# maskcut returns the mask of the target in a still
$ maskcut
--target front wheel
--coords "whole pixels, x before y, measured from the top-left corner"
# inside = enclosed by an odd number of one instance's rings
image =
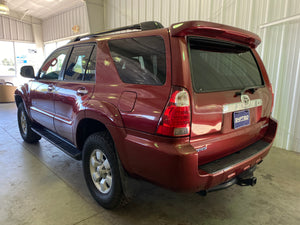
[[[115,152],[111,138],[107,132],[100,132],[91,135],[87,139],[84,145],[83,150],[83,170],[86,182],[89,189],[92,195],[97,202],[103,207],[108,209],[112,209],[120,206],[126,204],[126,199],[123,193],[122,185],[117,157]]]
[[[28,142],[29,143],[34,143],[38,142],[41,138],[41,136],[40,136],[34,132],[31,128],[31,122],[25,110],[23,103],[20,103],[18,107],[18,114],[17,112],[18,118],[18,124],[20,133],[24,141]]]

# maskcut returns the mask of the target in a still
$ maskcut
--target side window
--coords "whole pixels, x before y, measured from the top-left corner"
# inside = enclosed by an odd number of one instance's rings
[[[39,72],[39,78],[45,80],[57,80],[58,78],[64,62],[69,49],[68,48],[64,48],[56,51],[50,55],[46,61],[41,68]]]
[[[137,84],[160,85],[164,85],[166,78],[166,64],[165,47],[163,38],[159,36],[152,36],[150,37],[142,37],[113,40],[109,41],[109,46],[111,55],[120,77],[123,82],[128,83]]]
[[[82,46],[75,46],[73,50],[66,68],[64,79],[64,80],[71,81],[83,81],[84,79],[85,74],[89,68],[88,67],[89,62],[92,50],[93,50],[94,46],[95,45],[88,45],[90,46],[84,45],[80,45]]]

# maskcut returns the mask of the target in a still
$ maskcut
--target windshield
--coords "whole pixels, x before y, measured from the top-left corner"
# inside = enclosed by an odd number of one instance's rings
[[[223,42],[195,37],[189,37],[188,39],[190,62],[193,86],[195,92],[207,92],[231,90],[243,89],[247,87],[260,86],[265,85],[255,59],[250,49],[249,48],[232,43]]]

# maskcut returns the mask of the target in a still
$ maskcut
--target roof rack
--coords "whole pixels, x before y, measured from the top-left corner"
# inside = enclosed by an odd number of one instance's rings
[[[77,36],[68,43],[80,41],[82,39],[87,38],[91,38],[106,34],[112,33],[120,31],[131,30],[139,30],[143,31],[148,30],[159,29],[164,28],[162,24],[158,22],[154,21],[146,21],[148,22],[144,22],[137,24],[121,27],[105,31],[97,33],[80,36]]]

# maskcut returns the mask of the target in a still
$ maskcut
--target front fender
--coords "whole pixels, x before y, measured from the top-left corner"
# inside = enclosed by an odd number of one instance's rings
[[[18,105],[22,102],[26,111],[27,115],[29,115],[31,117],[29,112],[30,102],[30,96],[29,94],[30,90],[29,85],[30,84],[26,83],[20,86],[16,89],[14,94],[16,106],[18,107]]]

